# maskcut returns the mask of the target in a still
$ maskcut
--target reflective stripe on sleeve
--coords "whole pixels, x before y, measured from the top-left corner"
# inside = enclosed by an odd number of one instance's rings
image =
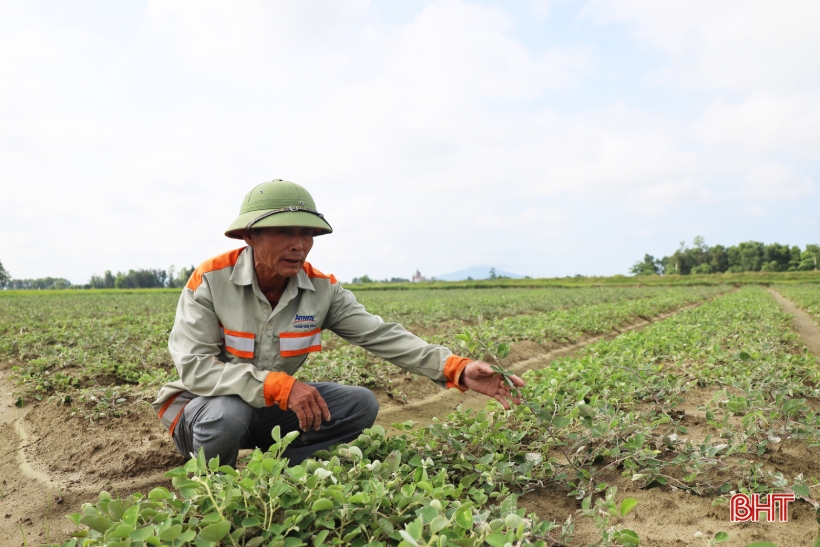
[[[187,391],[183,391],[176,394],[168,399],[158,413],[158,415],[164,427],[169,430],[169,433],[173,436],[174,429],[185,407],[185,405],[197,396]]]
[[[225,344],[225,349],[227,352],[242,358],[253,358],[254,354],[255,334],[229,330],[220,325],[220,332]]]
[[[284,332],[280,334],[280,355],[283,357],[288,357],[305,354],[311,352],[321,351],[321,329],[317,329],[309,332]]]

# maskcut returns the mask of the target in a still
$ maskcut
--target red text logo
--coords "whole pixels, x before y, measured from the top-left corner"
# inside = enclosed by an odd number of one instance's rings
[[[795,493],[773,493],[762,495],[753,494],[749,496],[741,493],[737,493],[732,496],[730,502],[730,518],[731,522],[760,522],[760,513],[765,513],[764,521],[775,522],[775,506],[777,503],[778,509],[777,517],[780,522],[788,522],[788,504],[795,500]]]

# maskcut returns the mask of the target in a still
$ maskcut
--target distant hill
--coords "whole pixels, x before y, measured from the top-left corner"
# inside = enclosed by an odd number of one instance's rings
[[[435,276],[435,280],[450,281],[460,281],[465,280],[469,277],[475,280],[486,279],[490,278],[491,266],[476,266],[445,274]],[[496,268],[495,272],[497,276],[508,277],[514,279],[521,279],[525,276],[501,270]]]

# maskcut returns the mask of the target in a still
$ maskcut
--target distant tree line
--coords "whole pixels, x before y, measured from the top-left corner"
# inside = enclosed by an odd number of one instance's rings
[[[778,243],[766,244],[755,241],[749,241],[728,247],[720,245],[708,246],[703,237],[699,236],[694,238],[692,247],[687,247],[685,242],[681,242],[679,248],[671,255],[658,259],[647,253],[643,260],[635,263],[629,271],[634,275],[679,275],[755,271],[773,272],[817,270],[820,265],[820,245],[810,243],[802,250],[797,246],[782,245]]]
[[[10,273],[6,270],[0,261],[0,289],[64,289],[73,287],[69,280],[62,278],[55,278],[49,277],[34,279],[15,279],[11,277]]]
[[[352,279],[351,283],[354,284],[384,283],[393,283],[410,282],[410,279],[401,278],[395,277],[388,279],[386,278],[382,280],[375,280],[371,279],[368,275],[363,275],[360,277],[356,277]]]
[[[114,274],[110,270],[106,270],[103,276],[92,275],[88,283],[81,285],[74,285],[68,279],[47,277],[35,279],[15,279],[6,271],[0,261],[0,289],[32,289],[36,290],[57,289],[114,289],[159,288],[181,288],[186,284],[194,270],[193,266],[187,268],[183,267],[178,272],[173,264],[168,270],[148,269],[131,270]]]
[[[367,275],[363,275],[360,277],[354,277],[351,282],[353,284],[387,283],[401,283],[410,282],[410,279],[395,277],[388,279],[376,280],[372,279]],[[511,279],[510,277],[497,274],[495,267],[491,267],[489,271],[489,275],[486,279],[494,280],[505,279]],[[421,280],[426,281],[437,281],[435,277],[428,278],[421,277]],[[473,277],[469,276],[465,279],[468,281],[474,281]],[[530,278],[529,276],[525,276],[525,278]]]
[[[9,289],[33,289],[37,290],[52,289],[82,288],[82,286],[72,285],[68,279],[60,278],[44,277],[46,278],[28,279],[16,279],[12,278],[7,281],[5,285]]]
[[[126,273],[120,272],[113,274],[110,270],[106,270],[103,276],[93,275],[86,287],[99,289],[112,288],[122,289],[143,288],[181,288],[186,284],[194,270],[193,265],[189,268],[184,267],[177,272],[173,264],[168,270],[146,269],[130,270]]]

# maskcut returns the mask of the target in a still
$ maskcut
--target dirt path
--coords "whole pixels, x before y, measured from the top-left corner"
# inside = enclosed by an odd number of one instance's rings
[[[813,321],[810,315],[801,309],[789,299],[781,295],[770,287],[768,290],[787,313],[794,315],[794,328],[809,351],[820,359],[820,328]]]

